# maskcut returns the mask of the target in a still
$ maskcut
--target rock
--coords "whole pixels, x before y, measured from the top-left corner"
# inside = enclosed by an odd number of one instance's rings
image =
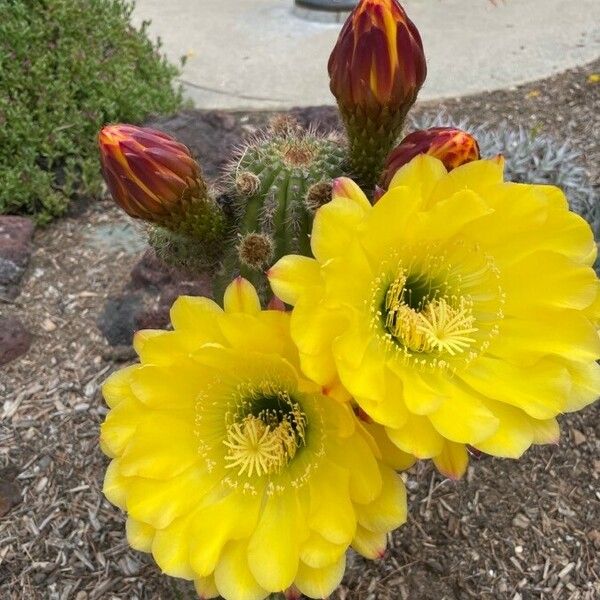
[[[131,345],[133,335],[137,328],[136,321],[136,314],[141,310],[144,305],[144,294],[128,292],[118,296],[109,297],[102,313],[97,321],[99,328],[106,338],[109,343],[114,346],[125,345]]]
[[[13,300],[19,294],[19,283],[29,261],[32,249],[31,244],[34,228],[34,224],[32,220],[25,217],[11,216],[0,216],[0,295]]]
[[[575,446],[579,446],[587,440],[586,436],[580,431],[574,428],[572,430],[573,439]]]
[[[6,364],[24,354],[29,348],[31,344],[32,338],[31,334],[27,331],[19,319],[15,317],[6,317],[0,316],[0,366]]]
[[[130,281],[121,295],[110,297],[98,321],[99,328],[112,346],[130,346],[134,332],[141,329],[164,329],[170,325],[170,309],[174,301],[181,295],[212,296],[212,281],[208,273],[195,276],[167,265],[158,258],[152,250],[148,248],[131,272]]]
[[[55,323],[51,320],[51,319],[47,318],[42,322],[42,328],[47,332],[51,332],[55,331],[57,327]]]

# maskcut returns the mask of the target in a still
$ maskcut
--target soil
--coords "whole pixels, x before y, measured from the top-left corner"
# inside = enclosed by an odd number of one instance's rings
[[[0,369],[0,538],[0,599],[57,600],[171,599],[179,597],[148,557],[127,549],[123,515],[103,498],[100,487],[107,461],[98,448],[98,428],[106,412],[98,387],[108,374],[128,359],[110,347],[95,325],[108,297],[121,290],[140,254],[136,247],[125,244],[96,244],[97,228],[121,225],[126,219],[108,200],[97,201],[35,233],[33,254],[18,297],[0,302],[0,315],[20,318],[34,337],[29,353]],[[456,483],[442,478],[425,462],[408,471],[409,522],[393,535],[387,556],[374,563],[352,556],[345,582],[332,597],[341,600],[519,600],[540,599],[591,600],[600,598],[600,452],[600,404],[561,419],[562,436],[559,445],[535,448],[518,461],[484,458],[473,460],[465,479]],[[415,110],[435,112],[444,108],[453,115],[496,124],[501,120],[537,128],[560,139],[569,139],[582,150],[593,181],[599,184],[600,85],[587,81],[590,74],[600,72],[600,62],[512,90],[418,105]],[[173,118],[152,123],[174,133],[197,152],[209,176],[216,177],[230,146],[265,123],[270,115],[187,111]],[[327,107],[294,111],[304,119],[316,117],[328,128],[336,125],[335,111]]]

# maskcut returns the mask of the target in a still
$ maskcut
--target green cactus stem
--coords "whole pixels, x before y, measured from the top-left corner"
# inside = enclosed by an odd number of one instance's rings
[[[406,112],[393,112],[386,108],[369,112],[359,107],[353,112],[346,111],[339,107],[348,133],[350,170],[353,177],[366,193],[372,193],[383,169],[386,158],[396,143],[402,132],[406,115]]]
[[[267,133],[258,136],[242,149],[228,169],[226,177],[227,196],[230,200],[233,216],[232,235],[227,246],[216,285],[218,300],[226,284],[240,274],[254,284],[265,302],[268,298],[269,288],[264,271],[282,256],[291,253],[310,255],[310,232],[315,209],[331,197],[327,193],[332,179],[345,174],[346,146],[336,134],[322,135],[313,130],[301,128],[295,120],[281,116],[272,123]]]

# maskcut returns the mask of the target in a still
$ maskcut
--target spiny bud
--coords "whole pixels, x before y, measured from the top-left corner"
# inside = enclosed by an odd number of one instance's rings
[[[123,124],[105,126],[100,132],[98,136],[103,176],[114,199],[125,212],[133,217],[161,224],[165,217],[171,217],[174,213],[185,211],[190,198],[204,196],[206,192],[206,186],[202,177],[200,167],[192,157],[188,148],[166,134],[152,129]]]
[[[407,112],[414,103],[426,76],[426,63],[420,34],[397,0],[361,0],[344,25],[329,60],[328,67],[331,91],[336,98],[349,137],[351,172],[364,188],[372,189],[378,179],[384,160],[401,132]]]
[[[329,60],[328,67],[331,90],[340,105],[348,109],[356,107],[371,108],[385,107],[406,113],[408,106],[412,105],[426,77],[426,64],[420,34],[397,0],[361,0],[344,25]]]
[[[258,233],[248,233],[241,240],[238,247],[238,251],[241,262],[254,269],[260,269],[266,266],[272,260],[274,251],[274,244],[270,237],[266,235]]]
[[[249,197],[254,195],[260,189],[261,183],[259,177],[249,171],[243,171],[236,176],[235,181],[235,187],[237,192],[243,197]]]
[[[395,174],[401,167],[409,162],[416,156],[420,154],[428,154],[442,161],[447,170],[451,170],[463,164],[479,159],[480,155],[478,143],[472,135],[460,129],[449,127],[434,127],[429,129],[416,131],[406,136],[389,155],[379,184],[383,189],[387,190]]]
[[[312,212],[316,212],[316,210],[328,202],[332,199],[332,181],[322,181],[313,185],[308,189],[305,201],[306,207]]]

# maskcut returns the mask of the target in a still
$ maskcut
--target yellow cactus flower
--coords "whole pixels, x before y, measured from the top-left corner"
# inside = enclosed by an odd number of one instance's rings
[[[257,292],[246,280],[236,279],[226,290],[223,309],[204,297],[180,297],[170,310],[174,331],[140,331],[133,342],[141,362],[112,374],[102,388],[110,410],[101,429],[101,447],[111,459],[104,482],[104,493],[111,502],[128,513],[127,538],[133,548],[152,553],[159,567],[168,575],[195,581],[196,589],[203,599],[220,595],[229,600],[259,600],[293,585],[308,597],[324,598],[340,583],[345,567],[345,554],[349,545],[368,558],[383,554],[387,533],[406,520],[406,495],[403,483],[393,469],[407,463],[405,455],[391,456],[384,464],[375,438],[347,405],[322,394],[322,388],[300,374],[298,354],[289,334],[290,314],[277,310],[261,311]]]
[[[600,344],[597,328],[600,284],[592,267],[597,251],[589,225],[569,209],[564,195],[557,187],[505,183],[501,158],[469,162],[448,173],[440,159],[420,154],[396,173],[386,194],[373,206],[349,178],[335,181],[332,201],[317,211],[312,234],[313,258],[286,255],[268,273],[275,295],[294,307],[290,328],[306,374],[342,398],[351,395],[371,418],[384,426],[392,443],[419,458],[433,458],[441,472],[459,478],[467,468],[467,445],[496,456],[517,458],[532,444],[558,441],[557,415],[585,407],[600,395]]]

